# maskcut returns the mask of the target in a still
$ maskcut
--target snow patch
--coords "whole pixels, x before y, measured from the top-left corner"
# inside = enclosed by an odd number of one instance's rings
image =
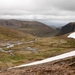
[[[6,47],[8,48],[14,47],[14,44],[10,44],[10,45]]]
[[[71,33],[68,37],[68,38],[72,38],[75,39],[75,32]]]
[[[45,63],[50,62],[61,59],[73,56],[75,56],[75,51],[71,51],[71,52],[66,53],[56,56],[49,58],[39,61],[34,62],[27,64],[25,64],[18,66],[8,68],[8,70],[15,68],[19,68],[23,67],[28,66],[36,65]]]

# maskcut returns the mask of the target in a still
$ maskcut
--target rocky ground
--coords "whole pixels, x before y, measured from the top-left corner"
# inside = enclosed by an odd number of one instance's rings
[[[71,57],[69,58],[68,58],[56,61],[49,63],[47,63],[39,65],[27,67],[17,69],[13,69],[9,71],[2,71],[0,74],[1,75],[75,75],[75,57]]]

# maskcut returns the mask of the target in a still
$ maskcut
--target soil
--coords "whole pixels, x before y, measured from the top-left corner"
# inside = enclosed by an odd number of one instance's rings
[[[1,72],[0,75],[75,75],[75,56],[73,57],[72,57],[60,60],[51,62],[49,63],[47,63],[39,65],[26,67],[15,69],[13,69],[8,71],[6,70]]]

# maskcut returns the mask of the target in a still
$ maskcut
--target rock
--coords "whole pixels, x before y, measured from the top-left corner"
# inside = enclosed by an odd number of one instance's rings
[[[75,22],[71,22],[69,23],[61,28],[61,29],[57,35],[61,35],[66,34],[72,32],[74,32],[75,30]]]

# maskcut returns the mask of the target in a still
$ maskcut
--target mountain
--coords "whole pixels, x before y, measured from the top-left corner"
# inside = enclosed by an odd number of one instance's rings
[[[0,26],[4,26],[12,28],[15,28],[20,30],[24,32],[26,32],[39,37],[48,36],[52,36],[56,34],[58,32],[56,30],[40,22],[34,21],[27,21],[13,20],[0,20]]]
[[[57,26],[56,30],[59,31],[61,30],[62,26],[58,27]]]
[[[74,32],[75,30],[75,22],[71,22],[62,27],[58,34],[56,35],[61,35],[66,34],[72,32]]]

